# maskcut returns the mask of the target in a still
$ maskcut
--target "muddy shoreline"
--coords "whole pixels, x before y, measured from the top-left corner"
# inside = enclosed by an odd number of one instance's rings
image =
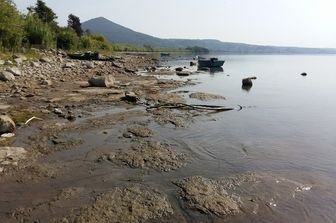
[[[247,219],[251,216],[260,215],[276,206],[278,202],[290,199],[312,189],[311,185],[291,181],[279,176],[262,173],[248,173],[211,179],[197,174],[191,175],[183,169],[203,161],[183,143],[173,140],[172,135],[182,131],[188,131],[189,126],[200,117],[212,118],[207,112],[194,110],[174,109],[154,106],[166,103],[185,103],[185,99],[181,94],[169,92],[184,86],[197,84],[190,80],[181,80],[159,79],[155,74],[162,72],[153,66],[157,61],[150,56],[138,55],[123,55],[110,61],[80,61],[70,60],[61,52],[41,52],[41,61],[27,61],[18,66],[22,73],[9,82],[0,81],[1,97],[0,112],[12,118],[16,124],[15,137],[1,137],[0,144],[1,148],[7,148],[0,163],[0,222],[218,222]],[[113,84],[108,87],[97,87],[87,86],[91,77],[113,76]],[[222,96],[210,95],[199,93],[191,96],[200,100],[226,99]],[[8,150],[15,148],[24,148],[24,155],[8,154]],[[277,198],[278,189],[286,192],[288,197]],[[138,75],[147,72],[154,75]],[[263,190],[270,187],[274,190]]]

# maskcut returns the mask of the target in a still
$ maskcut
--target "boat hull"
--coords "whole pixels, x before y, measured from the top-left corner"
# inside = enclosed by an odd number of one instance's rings
[[[225,61],[221,61],[217,60],[219,61],[203,60],[198,60],[198,66],[201,67],[209,67],[207,68],[222,67],[224,65]]]

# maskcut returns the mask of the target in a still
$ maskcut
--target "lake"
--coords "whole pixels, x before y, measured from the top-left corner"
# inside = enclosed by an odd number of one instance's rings
[[[202,175],[212,178],[224,177],[249,171],[275,174],[300,183],[309,184],[312,188],[299,198],[289,199],[279,191],[278,205],[258,215],[245,215],[230,220],[234,222],[336,222],[336,196],[336,104],[335,100],[336,96],[336,56],[328,55],[215,55],[226,62],[222,71],[212,73],[206,72],[186,77],[199,81],[199,85],[186,87],[182,89],[191,92],[205,92],[223,95],[228,99],[206,102],[207,104],[223,105],[236,108],[235,111],[214,114],[208,118],[201,118],[186,131],[172,131],[170,137],[177,141],[182,142],[189,147],[191,151],[198,155],[199,161],[190,165],[183,175]],[[190,58],[177,58],[163,63],[163,65],[182,66],[189,66]],[[242,78],[256,76],[251,89],[242,89]],[[205,103],[192,99],[188,99],[188,103]],[[300,76],[304,72],[308,73],[306,77]],[[239,112],[239,105],[243,107]]]

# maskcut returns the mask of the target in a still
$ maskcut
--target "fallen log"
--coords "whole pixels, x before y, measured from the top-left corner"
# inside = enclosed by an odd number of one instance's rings
[[[153,109],[163,108],[172,109],[179,109],[198,110],[203,110],[216,111],[220,112],[223,111],[227,111],[234,110],[234,108],[228,108],[224,106],[210,105],[189,104],[179,103],[168,103],[166,104],[161,104],[154,106],[153,106],[146,108],[150,110]]]

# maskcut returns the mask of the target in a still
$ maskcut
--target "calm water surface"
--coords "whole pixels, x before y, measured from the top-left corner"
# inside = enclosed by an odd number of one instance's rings
[[[240,105],[244,107],[242,111],[235,111],[216,114],[202,121],[194,123],[188,131],[172,134],[172,138],[182,141],[201,157],[200,161],[190,167],[190,173],[209,176],[214,178],[249,171],[274,173],[284,175],[299,182],[309,182],[313,187],[302,200],[289,202],[284,207],[273,210],[261,219],[249,216],[248,220],[236,219],[240,222],[259,221],[271,222],[283,221],[292,222],[336,222],[336,113],[336,87],[336,56],[324,55],[221,55],[216,57],[226,60],[223,72],[197,74],[190,77],[202,83],[195,86],[183,88],[191,92],[205,92],[223,95],[228,99],[224,101],[212,101],[206,103],[236,107]],[[241,83],[242,77],[257,76],[251,89],[247,90],[242,89]],[[180,60],[167,62],[171,65],[188,66],[190,60]],[[190,103],[201,103],[200,101],[188,99]],[[305,72],[309,75],[304,77],[299,74]]]

